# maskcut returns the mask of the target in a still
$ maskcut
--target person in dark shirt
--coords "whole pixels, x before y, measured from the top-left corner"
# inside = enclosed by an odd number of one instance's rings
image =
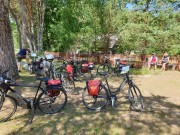
[[[169,61],[169,57],[167,53],[166,52],[163,56],[162,61],[162,66],[161,70],[164,70],[165,72],[166,68],[167,64],[168,66]]]
[[[26,59],[26,60],[29,65],[29,58],[30,50],[25,48],[23,49],[21,49],[17,54],[18,66],[18,70],[20,73],[20,63],[22,59]]]

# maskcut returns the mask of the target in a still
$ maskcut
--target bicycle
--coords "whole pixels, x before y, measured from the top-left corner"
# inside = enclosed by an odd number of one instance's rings
[[[81,61],[71,60],[70,62],[70,66],[71,64],[73,68],[72,76],[73,74],[73,78],[77,78],[74,80],[80,81],[84,80],[88,80],[92,78],[92,72],[91,74],[92,67],[89,66],[92,66],[92,63],[90,64],[86,62]]]
[[[100,75],[105,77],[105,84],[99,83],[99,88],[95,90],[97,91],[96,94],[91,94],[90,89],[88,85],[86,85],[82,94],[82,99],[85,106],[87,108],[91,110],[100,110],[107,105],[108,102],[110,102],[113,108],[114,106],[115,108],[115,103],[117,99],[117,97],[116,95],[123,89],[126,84],[128,84],[129,88],[128,89],[128,98],[130,102],[130,107],[136,111],[140,111],[144,108],[144,104],[143,97],[139,88],[137,87],[129,76],[129,69],[133,66],[125,66],[121,68],[123,69],[119,69],[120,74],[124,74],[123,79],[119,86],[116,90],[112,92],[108,83],[107,78],[108,72],[101,72]]]
[[[58,68],[55,69],[55,74],[57,79],[58,77],[61,81],[62,79],[62,84],[65,89],[68,93],[74,93],[75,91],[75,84],[74,79],[72,74],[72,70],[73,70],[71,66],[69,68],[71,69],[68,69],[67,64],[69,62],[65,61],[62,57],[60,57],[62,60],[62,64],[60,64]]]
[[[37,107],[42,113],[47,114],[53,114],[58,112],[62,110],[65,106],[67,102],[67,96],[66,92],[62,86],[61,85],[59,80],[52,81],[47,78],[38,78],[36,79],[40,81],[39,84],[40,85],[29,85],[14,83],[11,79],[7,78],[6,73],[9,71],[7,70],[2,73],[0,73],[0,91],[1,95],[0,100],[0,122],[4,122],[8,120],[13,116],[16,111],[17,107],[19,104],[17,100],[15,98],[8,94],[9,90],[11,92],[24,101],[27,106],[27,108],[31,110],[32,112],[32,116],[30,120],[30,123],[32,123],[34,117],[36,112]],[[37,88],[35,95],[33,98],[34,99],[27,99],[20,94],[15,90],[11,87],[18,87],[16,86],[23,87],[30,87]],[[42,85],[43,81],[46,85],[46,88],[43,88]],[[41,89],[41,93],[40,91]]]
[[[55,78],[56,76],[55,69],[53,63],[52,63],[55,57],[53,56],[55,55],[49,54],[47,55],[45,55],[44,62],[45,74],[48,78],[57,79]]]
[[[43,69],[43,58],[39,58],[39,61],[38,59],[37,61],[38,57],[35,53],[32,53],[31,56],[32,62],[31,60],[30,71],[31,74],[36,74],[37,77],[39,74]]]
[[[120,72],[119,73],[119,68],[123,67],[123,66],[127,65],[127,62],[120,60],[122,59],[116,58],[115,61],[115,66],[113,67],[112,68],[109,62],[109,59],[111,59],[106,56],[104,56],[105,60],[104,58],[104,63],[100,65],[97,67],[97,71],[96,75],[100,74],[102,72],[113,73],[111,74],[112,76],[116,74],[118,76]]]

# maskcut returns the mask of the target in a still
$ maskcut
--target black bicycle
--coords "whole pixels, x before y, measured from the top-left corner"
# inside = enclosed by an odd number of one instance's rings
[[[59,67],[55,69],[55,74],[56,78],[60,78],[58,79],[62,80],[62,84],[65,90],[69,93],[74,93],[75,91],[75,84],[73,74],[73,69],[72,65],[68,65],[68,62],[66,61],[61,57],[58,58],[61,58],[62,62],[59,66]]]
[[[81,81],[88,80],[92,78],[92,74],[91,71],[92,69],[90,68],[90,64],[86,62],[82,61],[78,61],[74,60],[71,58],[70,57],[70,61],[69,63],[72,67],[72,75],[74,80],[77,81]]]
[[[60,83],[60,80],[50,80],[47,78],[37,78],[40,82],[38,86],[26,85],[22,84],[18,84],[11,81],[11,79],[7,78],[6,74],[8,71],[9,70],[4,71],[6,72],[0,73],[0,122],[4,122],[10,119],[16,111],[17,107],[19,104],[17,100],[15,98],[8,94],[9,90],[11,92],[21,99],[26,103],[28,109],[31,109],[32,113],[32,116],[30,120],[31,123],[35,115],[37,107],[42,113],[49,114],[53,114],[58,112],[62,110],[65,106],[67,102],[67,96],[66,92]],[[12,87],[11,89],[12,86],[26,87],[32,87],[37,88],[36,94],[35,95],[33,99],[26,99],[15,90]],[[46,86],[44,89],[42,86],[43,81],[46,85]]]
[[[99,86],[99,87],[95,93],[90,91],[91,88],[87,85],[86,86],[82,94],[82,99],[84,104],[88,109],[93,110],[99,110],[103,108],[109,101],[111,104],[113,108],[117,99],[117,96],[116,96],[123,88],[127,83],[129,87],[128,90],[128,100],[129,98],[131,108],[135,110],[136,111],[141,111],[144,107],[144,102],[143,97],[139,88],[137,87],[129,76],[129,69],[132,67],[130,66],[125,66],[118,70],[122,74],[124,74],[123,79],[123,80],[119,86],[116,90],[112,92],[108,83],[107,78],[108,72],[100,72],[100,75],[105,77],[105,84],[104,86],[101,82]]]
[[[122,61],[121,59],[117,58],[115,60],[115,66],[113,67],[111,67],[109,60],[109,59],[111,59],[106,56],[104,56],[104,62],[97,67],[97,74],[95,75],[99,75],[99,74],[104,72],[109,73],[111,73],[111,76],[116,75],[118,76],[120,74],[119,69],[120,68],[128,64],[127,63],[126,61]]]

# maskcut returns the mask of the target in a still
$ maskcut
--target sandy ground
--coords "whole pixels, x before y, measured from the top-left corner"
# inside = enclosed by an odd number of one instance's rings
[[[0,135],[11,134],[15,135],[16,134],[39,134],[39,135],[43,134],[82,135],[135,135],[152,135],[165,135],[163,134],[172,135],[180,135],[180,72],[174,71],[165,71],[167,72],[162,72],[156,75],[133,76],[133,79],[140,89],[144,97],[146,108],[141,112],[134,112],[129,109],[129,103],[125,97],[127,96],[126,91],[126,87],[123,92],[119,94],[117,103],[116,108],[112,108],[109,106],[105,107],[101,112],[93,112],[86,109],[83,105],[81,96],[82,94],[82,89],[85,85],[85,83],[76,83],[77,93],[73,95],[68,94],[68,103],[63,111],[57,114],[53,115],[40,115],[36,116],[34,120],[32,125],[28,125],[27,122],[29,120],[30,116],[29,112],[25,109],[21,107],[19,107],[17,112],[9,121],[4,123],[0,123]],[[18,90],[26,96],[29,97],[35,92],[27,88]],[[115,81],[111,79],[109,80],[111,87],[115,87],[119,84],[117,80]]]

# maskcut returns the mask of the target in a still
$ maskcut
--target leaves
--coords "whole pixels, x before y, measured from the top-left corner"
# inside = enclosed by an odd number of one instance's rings
[[[128,0],[123,1],[121,0],[110,1],[106,0],[101,1],[91,0],[83,0],[79,1],[75,0],[68,1],[60,0],[46,0],[45,25],[45,31],[48,33],[44,33],[44,48],[49,49],[54,51],[58,51],[58,48],[64,48],[63,52],[64,51],[68,51],[70,49],[77,49],[83,51],[108,51],[110,44],[110,35],[117,35],[119,40],[115,43],[118,48],[114,48],[114,52],[121,52],[137,50],[139,51],[142,50],[147,53],[150,53],[155,51],[161,54],[166,51],[176,54],[180,52],[178,47],[173,46],[179,46],[180,36],[180,28],[179,24],[180,20],[179,8],[179,4],[177,0],[169,0],[165,1],[159,0],[140,0],[142,1]],[[49,45],[47,44],[47,40],[49,40]]]

